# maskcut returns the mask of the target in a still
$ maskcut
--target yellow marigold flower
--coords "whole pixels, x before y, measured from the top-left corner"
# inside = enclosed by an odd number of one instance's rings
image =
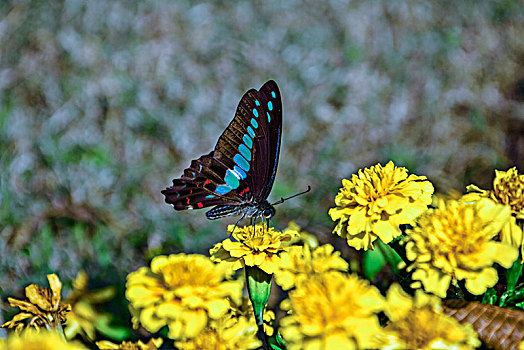
[[[349,245],[357,249],[373,249],[373,242],[379,237],[384,243],[388,243],[402,234],[399,225],[406,224],[413,224],[415,218],[425,211],[431,202],[431,197],[434,190],[433,185],[427,180],[425,176],[409,175],[406,168],[396,166],[390,161],[384,167],[378,164],[368,169],[359,170],[358,175],[353,174],[351,180],[342,179],[343,186],[335,198],[336,207],[329,210],[329,214],[333,221],[338,222],[333,232],[346,239]]]
[[[202,255],[175,254],[168,256],[158,256],[151,261],[151,268],[141,268],[127,276],[126,296],[130,303],[130,308],[143,327],[154,333],[167,325],[169,329],[168,336],[172,339],[184,339],[196,337],[206,326],[210,320],[218,319],[225,315],[230,307],[229,297],[236,302],[241,297],[242,285],[239,281],[225,281],[231,276],[232,271],[228,266],[215,264],[208,258]]]
[[[490,198],[497,203],[511,207],[512,217],[503,228],[500,235],[500,240],[520,249],[522,258],[524,262],[524,232],[522,228],[522,220],[524,220],[524,174],[519,174],[515,166],[506,172],[495,170],[495,178],[493,182],[493,190],[483,190],[474,185],[467,186],[468,193],[461,198],[461,201],[467,202],[468,201],[472,202],[484,197]],[[517,222],[520,221],[520,227]]]
[[[17,333],[19,333],[26,327],[33,327],[38,330],[41,328],[56,328],[61,329],[61,324],[66,321],[66,315],[71,309],[70,305],[61,302],[61,289],[62,285],[58,277],[54,274],[47,275],[47,277],[51,288],[42,288],[34,284],[29,285],[25,289],[25,294],[29,301],[23,301],[12,298],[8,298],[10,306],[19,308],[23,311],[14,316],[13,319],[3,324],[2,327],[7,328],[11,328],[15,327]]]
[[[87,350],[88,348],[76,341],[67,342],[61,335],[53,331],[41,331],[37,332],[28,330],[23,332],[22,334],[10,334],[7,339],[0,339],[0,350]]]
[[[237,242],[235,242],[228,238],[222,242],[217,244],[210,250],[211,260],[223,263],[231,264],[234,270],[242,268],[245,266],[256,266],[268,274],[272,274],[277,270],[280,263],[280,259],[279,254],[289,248],[284,244],[289,241],[296,235],[296,231],[289,231],[281,232],[268,227],[263,223],[252,226],[238,227],[234,229],[234,225],[228,226],[228,231]]]
[[[459,280],[465,280],[465,286],[472,294],[479,295],[485,292],[487,288],[494,286],[499,279],[496,270],[492,265],[497,263],[508,269],[518,257],[518,250],[509,245],[491,240],[502,228],[510,217],[510,211],[508,207],[499,205],[488,199],[482,199],[473,203],[466,203],[457,201],[441,202],[439,209],[430,209],[418,219],[418,225],[409,230],[406,239],[406,256],[412,262],[407,271],[414,271],[411,279],[420,281],[424,286],[425,290],[444,298],[450,283],[455,283]]]
[[[191,350],[209,349],[220,350],[253,349],[257,349],[261,347],[262,343],[257,337],[257,330],[256,323],[245,317],[241,316],[237,318],[233,317],[227,318],[227,317],[214,321],[196,337],[192,339],[184,341],[175,341],[176,347],[180,349]]]
[[[385,312],[391,322],[385,328],[383,334],[379,334],[377,347],[384,349],[473,349],[481,345],[480,341],[471,324],[467,323],[461,324],[454,318],[443,313],[439,297],[428,295],[417,289],[414,299],[405,293],[398,284],[393,284],[388,291]]]
[[[281,304],[283,310],[289,310],[289,314],[281,320],[281,333],[288,345],[286,349],[341,349],[372,348],[371,340],[381,331],[376,314],[382,310],[385,301],[378,290],[367,282],[352,275],[348,276],[337,272],[322,274],[300,284],[289,293],[289,298]]]
[[[300,226],[295,223],[294,221],[290,221],[287,228],[282,232],[287,233],[292,233],[293,237],[286,245],[307,245],[311,248],[316,248],[319,244],[318,240],[316,236],[312,234],[302,230]]]
[[[309,245],[299,246],[291,246],[288,252],[284,252],[281,256],[280,268],[275,273],[276,283],[281,286],[284,290],[289,290],[301,282],[315,275],[326,273],[333,271],[339,271],[344,272],[348,271],[348,263],[340,257],[340,252],[334,250],[333,245],[327,244],[314,249],[310,248]]]
[[[495,178],[493,182],[493,189],[490,193],[490,198],[496,201],[496,202],[510,206],[512,211],[518,219],[524,219],[524,174],[519,174],[516,167],[514,167],[505,172],[503,171],[495,170]]]
[[[157,350],[161,346],[163,342],[163,338],[152,338],[146,343],[139,340],[138,342],[125,341],[120,344],[116,344],[106,340],[101,341],[97,341],[96,344],[100,350]]]
[[[64,330],[67,339],[72,339],[79,334],[92,342],[96,337],[96,331],[97,327],[109,324],[111,317],[108,313],[103,313],[99,311],[96,305],[107,301],[113,298],[116,290],[112,287],[108,287],[93,291],[87,291],[87,287],[88,277],[85,271],[80,271],[73,283],[73,290],[65,302],[71,305],[71,310],[67,317],[66,326]]]

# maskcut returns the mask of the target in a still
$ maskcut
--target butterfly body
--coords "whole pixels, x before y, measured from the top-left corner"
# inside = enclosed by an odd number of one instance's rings
[[[273,81],[268,81],[258,90],[252,89],[246,92],[239,103],[234,118],[221,135],[213,151],[193,161],[180,178],[173,180],[173,185],[162,191],[166,202],[172,204],[175,210],[197,209],[215,206],[205,214],[209,220],[232,215],[242,215],[242,218],[269,218],[274,215],[275,209],[267,200],[274,181],[278,164],[281,137],[282,119],[282,105],[278,85]]]
[[[206,212],[206,217],[211,220],[212,220],[232,215],[241,215],[244,217],[269,219],[275,214],[275,210],[273,206],[266,200],[265,200],[259,204],[250,202],[245,202],[240,205],[223,205],[217,206]]]

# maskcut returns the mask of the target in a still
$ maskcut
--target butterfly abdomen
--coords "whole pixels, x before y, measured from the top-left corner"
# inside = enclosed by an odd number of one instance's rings
[[[206,212],[206,217],[211,220],[212,220],[228,216],[240,214],[242,212],[242,208],[240,206],[230,205],[220,205],[222,206],[217,206]]]

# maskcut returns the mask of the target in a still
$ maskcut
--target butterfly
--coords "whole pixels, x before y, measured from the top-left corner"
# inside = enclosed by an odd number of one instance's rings
[[[166,202],[173,205],[175,210],[198,209],[214,206],[205,215],[211,220],[232,215],[242,215],[241,220],[245,218],[262,218],[269,220],[275,213],[274,203],[270,204],[267,200],[274,182],[278,164],[282,129],[282,104],[278,85],[271,79],[258,90],[252,89],[244,94],[239,103],[234,118],[219,138],[214,150],[193,161],[180,178],[174,179],[172,186],[162,191]]]

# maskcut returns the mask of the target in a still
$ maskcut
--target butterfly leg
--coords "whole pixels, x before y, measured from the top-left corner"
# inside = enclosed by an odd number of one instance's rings
[[[243,214],[241,218],[236,222],[234,227],[230,234],[230,238],[234,232],[234,231],[238,225],[240,221],[241,221],[245,218],[246,214]]]
[[[255,230],[256,218],[252,217],[250,219],[250,226],[252,226],[253,230],[253,235],[255,234]]]

